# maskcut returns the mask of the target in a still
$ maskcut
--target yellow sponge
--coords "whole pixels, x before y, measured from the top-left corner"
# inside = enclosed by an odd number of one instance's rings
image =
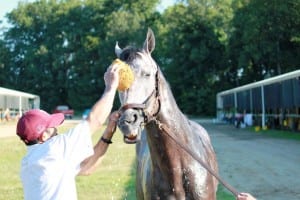
[[[113,62],[114,65],[116,63],[121,66],[120,70],[119,71],[119,81],[118,90],[120,91],[124,91],[129,88],[134,80],[134,76],[133,72],[128,64],[127,64],[119,59],[115,59]]]

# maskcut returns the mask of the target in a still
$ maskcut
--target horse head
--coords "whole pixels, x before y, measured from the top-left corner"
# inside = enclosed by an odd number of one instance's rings
[[[147,37],[141,50],[133,47],[127,47],[122,49],[116,44],[115,50],[117,57],[128,64],[131,68],[134,74],[134,80],[131,86],[127,90],[123,91],[119,91],[119,98],[122,105],[121,110],[121,116],[118,122],[118,126],[124,135],[125,142],[130,143],[135,143],[139,138],[142,129],[145,122],[159,111],[159,103],[158,99],[159,95],[158,86],[158,74],[159,70],[157,65],[151,56],[151,52],[155,49],[155,38],[153,33],[151,29],[148,29]]]

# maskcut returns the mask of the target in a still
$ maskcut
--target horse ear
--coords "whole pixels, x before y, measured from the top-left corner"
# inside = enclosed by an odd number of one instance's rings
[[[117,40],[115,47],[115,53],[118,58],[120,58],[121,52],[122,54],[122,49],[119,47],[118,42]]]
[[[144,43],[143,49],[147,52],[151,53],[155,48],[155,37],[153,32],[151,28],[148,28],[147,37]]]

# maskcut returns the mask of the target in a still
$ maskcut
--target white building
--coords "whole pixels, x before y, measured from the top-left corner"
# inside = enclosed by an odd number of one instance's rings
[[[217,116],[218,120],[222,119],[226,113],[231,112],[247,113],[252,115],[256,122],[255,124],[263,127],[268,126],[273,126],[277,125],[299,130],[300,128],[300,69],[295,71],[270,78],[224,91],[218,93],[216,98],[217,102]]]
[[[23,92],[6,88],[0,87],[0,110],[1,114],[8,108],[10,111],[12,116],[17,115],[21,116],[23,112],[27,111],[27,110],[40,107],[40,97],[37,95]]]

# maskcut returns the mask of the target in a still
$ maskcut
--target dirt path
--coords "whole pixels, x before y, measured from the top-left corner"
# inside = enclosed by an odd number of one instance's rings
[[[7,123],[5,122],[1,122],[0,125],[0,138],[12,136],[16,136],[15,133],[16,135],[15,131],[16,133],[16,123],[12,122]]]
[[[216,152],[219,164],[220,176],[239,191],[246,191],[251,193],[259,199],[262,200],[300,200],[300,141],[268,138],[260,134],[251,132],[244,129],[237,129],[231,125],[217,124],[213,124],[206,121],[199,123],[206,128],[211,137],[212,142]]]

